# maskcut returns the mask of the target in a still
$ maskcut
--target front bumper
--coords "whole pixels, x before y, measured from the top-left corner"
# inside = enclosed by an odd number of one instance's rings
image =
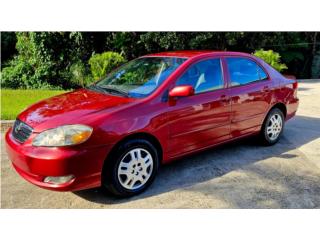
[[[74,191],[97,187],[101,185],[101,173],[104,161],[111,148],[109,145],[97,146],[99,147],[84,148],[80,145],[72,147],[33,147],[30,140],[22,144],[16,141],[12,136],[10,128],[7,132],[5,138],[7,153],[17,173],[25,179],[33,184],[46,189],[61,191]],[[72,175],[76,176],[67,183],[57,184],[43,182],[46,176],[61,176]]]

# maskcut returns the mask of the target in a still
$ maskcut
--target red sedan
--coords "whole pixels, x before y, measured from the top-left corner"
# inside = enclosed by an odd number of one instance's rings
[[[249,54],[234,52],[194,51],[179,51],[147,55],[131,61],[108,74],[105,78],[86,88],[50,98],[32,105],[19,115],[14,125],[6,134],[6,145],[8,154],[17,172],[24,178],[34,184],[47,189],[62,191],[73,191],[101,186],[117,196],[130,196],[141,192],[149,186],[155,177],[160,164],[164,164],[185,155],[236,139],[251,135],[258,135],[264,144],[271,145],[277,142],[283,131],[285,121],[293,117],[298,109],[297,80],[287,79],[263,61]]]

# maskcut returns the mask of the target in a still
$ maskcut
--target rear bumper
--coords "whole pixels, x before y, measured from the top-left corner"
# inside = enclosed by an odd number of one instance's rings
[[[7,153],[17,173],[25,179],[33,184],[46,189],[61,191],[74,191],[101,186],[101,173],[104,161],[106,158],[111,146],[102,146],[83,149],[81,145],[74,147],[51,147],[35,147],[28,143],[21,144],[14,139],[11,134],[11,129],[9,129],[6,134],[5,139]],[[46,183],[44,181],[45,177],[50,176],[61,176],[72,175],[76,176],[68,182],[60,184]]]

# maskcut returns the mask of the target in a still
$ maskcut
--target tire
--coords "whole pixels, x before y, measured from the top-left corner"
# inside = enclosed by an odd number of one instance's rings
[[[159,166],[159,158],[157,149],[147,140],[139,139],[134,139],[123,143],[113,151],[106,161],[105,165],[102,172],[102,185],[106,190],[114,195],[121,197],[128,197],[139,194],[151,185],[157,173]]]
[[[263,145],[269,146],[273,145],[278,142],[281,135],[283,131],[285,122],[284,120],[284,116],[283,112],[279,109],[277,108],[273,108],[268,114],[265,119],[260,132],[260,139]]]

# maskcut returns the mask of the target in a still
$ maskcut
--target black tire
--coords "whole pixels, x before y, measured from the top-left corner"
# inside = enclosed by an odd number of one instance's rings
[[[275,108],[271,110],[270,111],[266,117],[262,126],[261,129],[259,136],[261,141],[263,145],[269,146],[273,145],[278,142],[283,132],[284,126],[285,125],[284,116],[283,112],[279,109],[277,108]],[[280,133],[275,137],[276,136],[271,137],[272,135],[272,133],[268,133],[268,127],[271,128],[271,119],[273,116],[277,116],[281,118],[281,122],[282,122]]]
[[[123,197],[129,197],[140,193],[150,186],[154,179],[157,173],[159,166],[159,158],[157,149],[152,145],[149,141],[141,139],[134,139],[125,142],[115,149],[110,155],[106,161],[102,173],[102,186],[109,192],[116,196]],[[152,170],[149,169],[151,174],[146,182],[141,186],[135,189],[128,189],[124,187],[120,181],[118,174],[120,164],[124,157],[128,156],[129,152],[135,149],[142,149],[150,154],[152,157],[151,161],[153,161]]]

